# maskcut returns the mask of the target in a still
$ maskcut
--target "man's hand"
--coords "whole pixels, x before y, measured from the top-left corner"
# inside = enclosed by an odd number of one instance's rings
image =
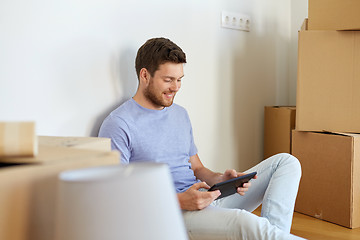
[[[243,175],[246,175],[246,173],[242,173],[235,171],[237,170],[231,169],[227,169],[221,177],[221,182],[224,181],[234,178],[239,177]],[[243,184],[243,187],[239,187],[237,190],[237,191],[240,195],[244,196],[245,194],[251,186],[251,183],[249,182]],[[258,177],[256,176],[253,178],[255,179]]]
[[[186,210],[200,210],[208,206],[221,194],[219,190],[207,192],[198,191],[201,188],[209,189],[210,187],[204,182],[200,182],[193,185],[186,191],[182,193],[177,194],[181,209]]]

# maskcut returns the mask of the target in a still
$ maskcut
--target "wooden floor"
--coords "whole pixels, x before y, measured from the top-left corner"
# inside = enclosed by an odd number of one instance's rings
[[[304,238],[311,240],[351,240],[355,239],[360,240],[360,228],[354,229],[350,229],[334,224],[324,221],[302,214],[294,212],[294,215],[291,233]],[[255,215],[260,215],[260,208],[254,211]]]

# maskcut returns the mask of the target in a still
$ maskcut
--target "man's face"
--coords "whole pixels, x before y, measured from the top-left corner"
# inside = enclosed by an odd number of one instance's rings
[[[153,77],[150,76],[149,84],[147,86],[144,91],[144,95],[151,105],[156,109],[163,109],[164,107],[168,107],[172,105],[176,92],[180,89],[181,85],[181,80],[184,75],[183,72],[183,63],[174,63],[168,62],[160,65],[158,70],[155,72]]]

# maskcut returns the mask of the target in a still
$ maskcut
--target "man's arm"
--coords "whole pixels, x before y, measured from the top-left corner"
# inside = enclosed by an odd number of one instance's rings
[[[190,161],[192,170],[194,171],[194,175],[200,180],[205,182],[209,185],[211,186],[217,183],[224,181],[244,175],[246,174],[244,173],[240,173],[233,169],[229,169],[224,172],[225,173],[220,173],[214,172],[204,166],[201,161],[198,155],[197,154],[195,155],[190,157]],[[239,187],[237,192],[241,195],[245,195],[245,193],[251,185],[251,183],[250,182],[243,184],[243,187]],[[258,176],[253,177],[256,179],[257,177]]]
[[[210,189],[210,185],[236,177],[243,175],[243,173],[239,173],[232,169],[224,171],[224,174],[214,172],[204,166],[201,162],[197,154],[189,158],[195,176],[200,180],[203,181],[195,184],[188,189],[187,191],[177,194],[179,202],[181,209],[188,210],[200,210],[208,206],[221,194],[219,190],[208,192],[199,191],[200,188]],[[238,193],[243,196],[250,186],[250,183],[245,183],[242,188],[238,188]]]
[[[223,174],[215,172],[212,171],[204,166],[200,160],[198,155],[197,154],[195,155],[190,157],[190,161],[192,170],[194,171],[194,176],[195,174],[196,178],[207,183],[207,184],[211,186],[215,184],[216,183],[223,181]]]

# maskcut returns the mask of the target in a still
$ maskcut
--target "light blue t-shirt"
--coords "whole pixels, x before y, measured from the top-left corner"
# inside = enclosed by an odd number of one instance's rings
[[[134,100],[130,99],[113,111],[109,115],[103,122],[99,132],[99,137],[104,137],[111,138],[112,149],[121,151],[121,163],[127,164],[131,162],[148,161],[168,164],[172,175],[177,192],[182,192],[188,189],[192,185],[197,182],[196,178],[189,162],[190,156],[197,154],[197,149],[194,142],[191,123],[188,114],[184,108],[176,104],[174,104],[161,110],[154,110],[145,108],[140,105]]]

